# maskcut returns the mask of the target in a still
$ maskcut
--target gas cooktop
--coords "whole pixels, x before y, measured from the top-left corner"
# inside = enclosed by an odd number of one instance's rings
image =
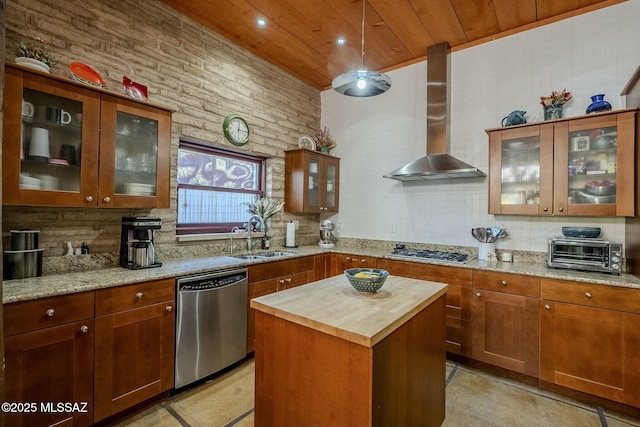
[[[397,248],[388,254],[389,258],[412,259],[424,259],[441,261],[459,263],[463,264],[476,258],[468,255],[456,252],[439,251],[405,248]]]

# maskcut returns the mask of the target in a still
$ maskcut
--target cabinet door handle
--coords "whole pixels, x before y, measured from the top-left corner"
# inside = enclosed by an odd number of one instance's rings
[[[345,260],[346,261],[351,261],[351,258],[350,257],[346,257]]]
[[[46,312],[47,316],[49,317],[53,317],[55,313],[54,309],[48,309]]]
[[[504,280],[502,280],[501,283],[502,286],[505,287],[507,286],[507,282]]]
[[[285,280],[284,279],[280,279],[279,282],[280,285],[284,285],[285,284]]]
[[[586,292],[585,295],[586,298],[590,299],[592,298],[592,294],[588,292]]]
[[[550,310],[551,309],[550,305],[546,304],[545,304],[544,308],[547,310]]]
[[[80,328],[80,331],[83,333],[87,333],[89,330],[88,326],[84,325]]]
[[[292,281],[292,280],[290,277],[286,279],[287,284],[288,283],[291,283]]]
[[[103,201],[106,203],[110,203],[111,200],[109,196],[107,196],[103,198]]]
[[[564,209],[561,207],[559,207],[558,210],[559,212],[563,212]]]
[[[166,308],[165,308],[167,312],[172,312],[173,308],[173,307],[169,305],[170,306],[166,306]]]
[[[361,259],[361,263],[365,263],[368,261],[365,259]]]
[[[141,292],[137,292],[136,294],[136,298],[141,299],[143,297],[143,293]]]
[[[93,197],[90,195],[85,197],[85,201],[90,202],[94,201],[93,200]]]
[[[548,212],[548,208],[546,207],[544,207],[543,210],[544,212]]]
[[[478,292],[477,294],[476,292],[476,297],[479,298],[481,298],[482,294]]]

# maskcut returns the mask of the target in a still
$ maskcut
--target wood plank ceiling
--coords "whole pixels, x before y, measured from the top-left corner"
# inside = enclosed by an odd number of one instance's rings
[[[314,87],[318,89],[329,88],[333,79],[339,74],[360,68],[362,61],[361,51],[362,23],[362,0],[160,0],[165,4]],[[454,51],[518,32],[619,3],[627,0],[366,0],[364,62],[365,68],[384,72],[426,59],[426,47],[446,40]],[[266,21],[264,28],[257,25],[259,17]],[[344,45],[337,45],[338,38],[346,40]]]

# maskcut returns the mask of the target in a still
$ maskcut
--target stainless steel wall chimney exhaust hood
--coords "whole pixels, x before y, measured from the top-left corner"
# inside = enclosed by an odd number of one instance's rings
[[[427,48],[427,155],[387,174],[383,177],[404,181],[428,180],[477,177],[486,177],[486,174],[475,167],[453,157],[449,153],[450,91],[449,80],[450,76],[449,65],[449,59],[450,48],[447,41]]]

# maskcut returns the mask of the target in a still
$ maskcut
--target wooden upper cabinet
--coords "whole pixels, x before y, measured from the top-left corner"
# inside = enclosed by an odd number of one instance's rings
[[[505,128],[487,130],[489,137],[489,213],[494,214],[557,216],[635,216],[635,179],[636,116],[637,109],[611,112]]]
[[[285,203],[284,208],[285,212],[308,213],[339,212],[339,180],[340,158],[318,152],[305,149],[285,150]]]
[[[5,107],[3,129],[3,205],[112,207],[137,208],[169,208],[171,110],[59,77],[39,72],[13,64],[6,64]]]

